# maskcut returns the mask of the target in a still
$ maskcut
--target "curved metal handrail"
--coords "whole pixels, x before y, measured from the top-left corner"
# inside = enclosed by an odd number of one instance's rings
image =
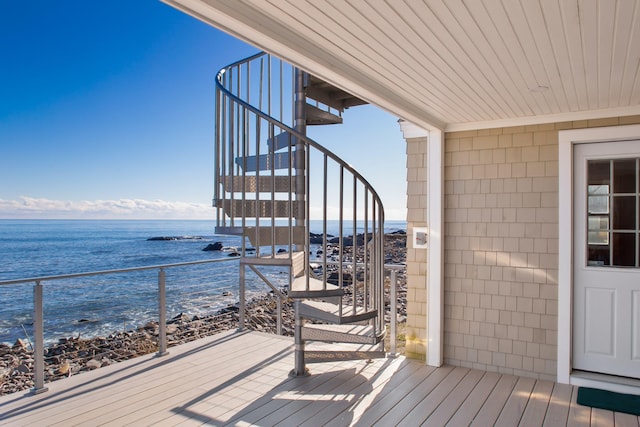
[[[227,66],[220,70],[216,76],[216,87],[227,96],[243,107],[265,120],[285,131],[289,132],[294,137],[302,141],[307,145],[316,149],[330,158],[342,166],[355,176],[370,190],[375,197],[378,204],[382,207],[382,201],[378,194],[368,180],[357,171],[354,167],[326,148],[310,138],[291,127],[266,114],[261,110],[235,95],[224,86],[222,82],[222,77],[228,69],[250,62],[254,60],[269,55],[265,52],[262,52]]]
[[[310,290],[310,279],[313,274],[310,267],[310,219],[312,207],[312,188],[321,188],[322,202],[313,205],[322,209],[324,252],[327,246],[327,221],[330,197],[339,215],[339,257],[341,266],[348,265],[352,272],[351,288],[354,314],[356,310],[355,294],[362,295],[365,307],[378,309],[377,331],[384,330],[384,242],[384,208],[380,197],[371,184],[356,168],[325,147],[304,134],[293,116],[296,103],[296,67],[273,58],[269,54],[262,52],[224,67],[216,74],[216,152],[214,205],[217,209],[218,231],[246,235],[258,248],[271,242],[271,254],[275,257],[278,228],[276,223],[286,211],[288,226],[288,251],[291,263],[298,244],[305,244],[304,270],[306,278],[306,290]],[[346,261],[344,223],[353,225],[352,244],[353,260]],[[361,289],[356,286],[356,266],[359,256],[365,265]],[[322,282],[326,291],[328,258],[325,252],[322,256]],[[288,199],[276,191],[276,181],[281,177],[286,184]],[[313,156],[322,157],[323,168],[315,169],[311,162]],[[305,236],[294,237],[294,232],[303,223]],[[343,268],[338,267],[339,283],[344,283]],[[291,121],[285,118],[284,110],[292,108]],[[279,70],[274,73],[272,67],[274,61],[279,61]],[[352,196],[352,205],[344,201],[347,196]],[[256,228],[247,225],[255,217]],[[261,239],[263,230],[270,238]],[[359,234],[364,234],[364,239],[360,242]],[[353,216],[346,219],[345,212]],[[284,210],[277,210],[277,204]]]

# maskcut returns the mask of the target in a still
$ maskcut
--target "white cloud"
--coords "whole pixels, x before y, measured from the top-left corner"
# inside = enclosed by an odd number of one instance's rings
[[[173,202],[161,200],[127,199],[84,201],[67,201],[23,196],[16,200],[8,200],[0,199],[0,219],[211,219],[215,219],[215,210],[208,204],[181,202]],[[406,219],[406,209],[386,209],[386,220]],[[328,207],[328,215],[329,219],[339,219],[338,209],[334,207]],[[311,219],[321,219],[322,211],[318,209],[311,209]],[[351,213],[347,212],[343,217],[351,219]]]
[[[160,200],[127,199],[111,200],[79,201],[64,201],[22,196],[17,200],[6,200],[0,199],[0,218],[7,219],[213,219],[215,214],[214,209],[209,205],[205,204],[181,202],[172,202]]]

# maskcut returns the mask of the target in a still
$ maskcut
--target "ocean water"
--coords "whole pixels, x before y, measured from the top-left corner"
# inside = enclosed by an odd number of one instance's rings
[[[229,258],[229,251],[201,251],[210,243],[221,242],[225,248],[241,247],[240,237],[214,235],[214,221],[64,220],[0,220],[0,281],[160,265],[204,260]],[[44,296],[45,340],[51,342],[63,337],[104,335],[121,330],[130,330],[158,317],[157,298],[158,269],[138,272],[103,275],[43,282]],[[183,313],[190,315],[206,315],[237,301],[238,265],[236,261],[166,269],[167,318]],[[13,343],[17,338],[30,339],[33,333],[33,283],[0,286],[0,342]],[[247,287],[249,295],[268,292],[269,288],[256,277],[248,274]],[[278,287],[286,284],[286,272],[274,267],[267,275]],[[391,232],[407,228],[405,222],[395,221],[385,223],[385,231]],[[337,222],[328,222],[327,234],[337,234]],[[311,232],[322,233],[322,223],[312,222]],[[162,236],[180,236],[179,240],[147,240]]]

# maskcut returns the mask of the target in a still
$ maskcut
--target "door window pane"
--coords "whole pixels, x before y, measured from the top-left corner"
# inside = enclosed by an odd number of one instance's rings
[[[613,196],[613,230],[635,230],[636,226],[636,196]]]
[[[613,165],[613,178],[614,180],[613,193],[636,193],[636,159],[620,159],[618,160],[614,160]]]
[[[597,230],[609,230],[609,220],[608,216],[600,215],[601,216],[593,215],[588,216],[588,228],[590,231]]]
[[[635,233],[612,233],[612,244],[613,260],[612,265],[617,266],[636,266],[635,259],[636,259],[635,252],[637,246],[635,241],[636,235]]]
[[[606,245],[588,245],[588,260],[587,262],[588,266],[610,266],[610,249],[608,244]]]
[[[610,185],[610,160],[590,160],[587,165],[587,183],[589,186],[594,185]]]
[[[588,196],[588,214],[609,214],[609,196]]]

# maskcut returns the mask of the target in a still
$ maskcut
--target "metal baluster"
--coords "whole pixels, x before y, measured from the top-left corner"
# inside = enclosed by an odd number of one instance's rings
[[[322,250],[323,252],[323,279],[322,281],[325,285],[327,282],[327,220],[328,212],[327,214],[328,206],[328,158],[326,154],[324,154],[324,171],[323,194],[323,240],[322,238],[323,244]]]
[[[356,266],[357,242],[357,179],[354,174],[353,181],[352,208],[353,210],[353,222],[352,245],[352,284],[351,284],[353,300],[353,304],[352,313],[355,315],[357,311],[356,296],[357,289],[356,284],[356,273],[357,264]]]
[[[344,244],[344,231],[343,227],[344,217],[343,213],[344,211],[344,168],[341,164],[340,168],[339,183],[339,229],[339,259],[338,282],[340,286],[343,286],[343,262],[344,250],[343,252]],[[340,297],[339,310],[339,316],[342,316],[343,299]],[[326,283],[325,288],[326,290]]]
[[[369,192],[365,187],[364,192],[364,228],[363,232],[364,236],[363,243],[363,260],[364,268],[363,275],[364,283],[363,287],[365,307],[368,310],[371,306],[375,307],[375,302],[372,304],[370,292],[369,273],[369,260],[368,255],[370,247],[368,243],[368,232],[369,228],[368,217],[368,196]]]
[[[397,273],[395,269],[391,269],[390,286],[390,335],[391,333],[390,342],[390,350],[389,357],[397,357],[397,287]],[[384,314],[381,315],[384,317]]]

